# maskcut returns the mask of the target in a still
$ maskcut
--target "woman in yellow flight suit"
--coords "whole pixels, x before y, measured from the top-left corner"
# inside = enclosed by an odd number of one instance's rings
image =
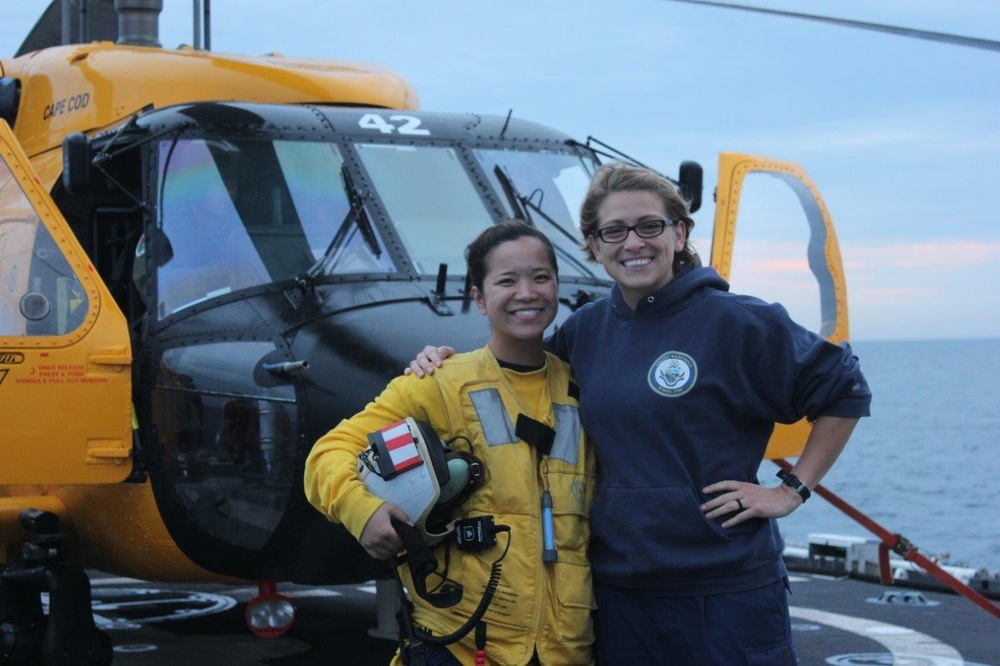
[[[389,559],[404,547],[390,519],[412,523],[400,508],[371,493],[357,473],[358,454],[368,446],[367,434],[409,417],[428,423],[443,441],[469,442],[469,452],[485,464],[485,482],[454,511],[453,518],[493,517],[497,525],[510,526],[510,533],[497,535],[497,544],[483,553],[458,550],[452,538],[441,543],[433,550],[438,562],[447,562],[447,578],[463,585],[463,599],[452,608],[439,609],[415,592],[409,570],[399,569],[414,605],[413,623],[437,636],[453,633],[474,613],[494,562],[506,548],[498,589],[483,619],[486,629],[485,655],[492,664],[592,664],[592,587],[586,549],[589,537],[588,515],[594,491],[595,466],[579,422],[577,392],[567,364],[542,349],[543,333],[555,317],[558,306],[557,260],[551,244],[540,231],[519,221],[508,221],[486,229],[466,250],[474,301],[491,324],[491,337],[484,348],[454,357],[427,382],[412,376],[397,377],[365,410],[341,423],[316,443],[305,465],[305,489],[309,501],[332,520],[342,522],[373,558]],[[474,631],[453,644],[428,646],[427,664],[473,664],[477,656]],[[552,506],[555,555],[543,535],[543,502]]]

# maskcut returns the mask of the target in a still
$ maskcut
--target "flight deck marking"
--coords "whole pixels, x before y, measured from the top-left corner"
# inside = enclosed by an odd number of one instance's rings
[[[152,623],[177,620],[187,620],[228,611],[240,603],[245,603],[259,596],[259,588],[249,586],[223,589],[215,592],[207,592],[141,587],[121,587],[136,583],[148,583],[137,579],[122,577],[94,577],[91,581],[93,595],[92,608],[95,622],[102,630],[135,630]],[[326,599],[343,596],[346,592],[328,587],[301,587],[279,591],[283,596],[293,599],[306,599],[311,598]],[[352,588],[362,592],[375,591],[375,586],[362,584]],[[41,593],[43,608],[48,611],[48,593]]]
[[[114,588],[102,587],[94,590],[92,605],[95,622],[101,629],[135,629],[142,625],[163,621],[186,620],[227,611],[236,606],[237,601],[228,595],[180,590],[169,590],[145,588]],[[48,604],[47,594],[42,593],[43,606]]]
[[[157,646],[149,644],[130,644],[126,645],[117,645],[113,646],[113,652],[118,653],[141,653],[154,651],[158,650]]]
[[[904,664],[918,664],[930,666],[960,666],[966,663],[959,652],[952,647],[932,637],[908,628],[881,622],[802,607],[789,607],[790,615],[795,618],[830,626],[874,640],[884,646],[891,653],[893,661],[889,663]],[[923,660],[914,662],[913,658]]]
[[[342,596],[343,593],[335,590],[320,588],[309,588],[311,589],[289,590],[277,590],[278,594],[290,598],[331,597]],[[259,588],[255,587],[243,587],[225,590],[226,595],[242,602],[251,600],[259,596]]]
[[[313,589],[311,590],[293,590],[278,592],[282,595],[291,598],[300,598],[321,597],[326,598],[331,597],[342,596],[342,593],[334,590],[320,589]]]
[[[921,655],[901,655],[897,656],[887,653],[851,653],[829,657],[824,661],[831,666],[990,666],[980,663],[960,660],[942,659],[935,657],[925,657]]]
[[[90,579],[91,586],[99,586],[103,585],[107,586],[143,583],[144,581],[138,579],[122,577],[100,578],[95,577]]]

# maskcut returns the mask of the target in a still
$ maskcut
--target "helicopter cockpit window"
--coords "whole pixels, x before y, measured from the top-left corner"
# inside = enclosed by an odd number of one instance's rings
[[[232,140],[212,138],[160,142],[160,232],[158,242],[150,243],[150,252],[159,259],[157,273],[158,312],[160,319],[204,300],[255,286],[293,279],[311,269],[324,255],[342,222],[348,217],[350,206],[341,175],[343,160],[335,145],[321,142]],[[369,253],[368,265],[355,259],[355,263],[331,267],[334,272],[353,270],[390,270]]]
[[[560,276],[596,277],[600,279],[610,279],[600,265],[585,261],[580,246],[584,242],[579,227],[579,210],[597,163],[571,154],[504,150],[478,149],[473,152],[511,217],[525,217],[548,236],[555,246],[560,260]]]
[[[290,195],[310,248],[311,257],[310,265],[322,259],[328,248],[331,254],[324,266],[324,275],[372,272],[387,273],[396,271],[388,254],[384,252],[377,257],[364,239],[356,220],[351,214],[350,202],[342,176],[343,160],[335,145],[299,142],[275,142],[275,148]],[[385,247],[379,237],[378,247]],[[347,228],[341,229],[345,223],[350,224]],[[335,238],[338,243],[330,247]],[[373,228],[371,233],[378,234]]]
[[[0,160],[0,336],[55,336],[69,333],[81,326],[89,307],[89,298],[65,257],[44,225],[6,163]]]
[[[449,274],[465,276],[464,250],[470,240],[494,221],[454,150],[448,147],[410,146],[360,143],[356,147],[363,163],[418,273],[436,274],[441,263],[447,264]]]

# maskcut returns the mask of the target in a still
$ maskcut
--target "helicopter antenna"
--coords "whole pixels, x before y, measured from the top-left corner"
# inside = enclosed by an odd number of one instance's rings
[[[509,110],[499,136],[499,138],[503,138],[505,133],[508,128],[512,113],[512,108]]]
[[[968,47],[994,51],[1000,51],[1000,42],[991,40],[904,27],[796,12],[756,7],[735,3],[721,2],[710,0],[668,0],[667,1],[680,2],[753,12],[821,22],[852,28],[868,30]]]

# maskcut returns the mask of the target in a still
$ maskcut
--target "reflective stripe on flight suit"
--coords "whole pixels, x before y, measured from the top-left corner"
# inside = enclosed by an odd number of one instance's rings
[[[516,444],[519,440],[515,434],[515,429],[509,417],[498,389],[490,388],[470,392],[469,396],[474,405],[488,445],[492,447],[509,444]],[[553,410],[555,425],[555,441],[548,457],[561,460],[575,466],[579,459],[579,442],[581,431],[578,410],[575,406],[563,404],[553,404]]]

